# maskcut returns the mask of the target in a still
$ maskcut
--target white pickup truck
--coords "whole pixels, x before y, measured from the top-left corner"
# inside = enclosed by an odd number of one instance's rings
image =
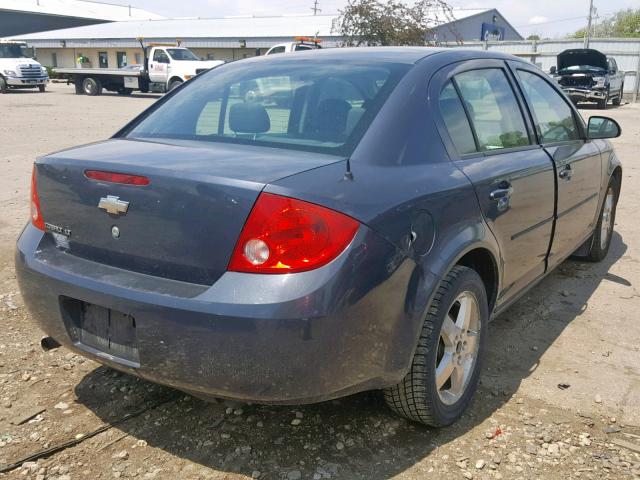
[[[99,68],[55,68],[54,72],[67,75],[75,85],[77,94],[100,95],[104,89],[124,95],[130,95],[135,89],[145,93],[150,91],[167,92],[175,88],[191,78],[202,72],[218,66],[226,62],[213,60],[207,61],[201,60],[187,48],[174,45],[151,44],[143,47],[144,53],[144,65],[132,65],[127,67],[115,69]]]
[[[299,36],[294,38],[294,42],[288,42],[275,45],[268,49],[265,55],[269,55],[283,53],[291,53],[301,51],[320,49],[321,47],[321,40],[316,38],[310,37]]]
[[[6,93],[11,89],[38,88],[40,92],[44,92],[49,79],[47,71],[42,65],[35,60],[34,49],[23,42],[18,42],[0,41],[0,93]]]

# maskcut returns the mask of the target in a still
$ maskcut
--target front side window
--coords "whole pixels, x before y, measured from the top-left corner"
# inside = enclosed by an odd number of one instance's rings
[[[153,60],[154,62],[163,63],[169,63],[169,59],[165,51],[163,50],[156,50],[154,51]]]
[[[498,68],[491,68],[464,72],[454,77],[476,133],[480,151],[489,151],[499,149],[520,147],[530,145],[530,141],[522,114],[514,93],[503,70]]]
[[[559,93],[552,88],[547,82],[537,75],[523,70],[518,70],[518,75],[522,83],[525,95],[533,113],[535,125],[541,144],[576,140],[580,138],[579,132],[571,109]]]
[[[341,155],[348,154],[400,79],[411,66],[391,63],[333,64],[316,61],[303,61],[289,62],[283,61],[236,63],[217,68],[200,77],[145,118],[128,134],[128,138],[153,139],[175,142],[185,140],[207,143],[218,142],[249,144],[316,151]]]
[[[448,132],[456,148],[460,154],[466,154],[476,152],[476,147],[472,131],[462,103],[451,81],[448,81],[440,95],[439,102],[441,112]]]
[[[279,47],[275,47],[270,50],[269,54],[272,54],[285,53],[285,46],[277,46]]]

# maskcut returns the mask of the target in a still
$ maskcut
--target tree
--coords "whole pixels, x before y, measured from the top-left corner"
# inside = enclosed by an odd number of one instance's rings
[[[534,34],[527,37],[526,40],[536,40],[536,41],[540,40],[540,36],[536,34]]]
[[[340,11],[340,16],[334,21],[333,31],[343,35],[345,46],[387,46],[426,45],[428,36],[434,27],[453,20],[452,9],[444,0],[419,0],[411,6],[398,0],[348,0],[345,8]]]
[[[592,28],[592,36],[597,38],[626,37],[640,37],[640,9],[623,9],[613,14],[611,17],[604,20]],[[571,35],[574,38],[584,38],[586,35],[586,28],[582,28]]]

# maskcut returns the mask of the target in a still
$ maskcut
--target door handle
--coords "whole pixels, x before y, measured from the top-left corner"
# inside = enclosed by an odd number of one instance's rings
[[[500,188],[495,190],[490,193],[490,196],[491,200],[500,200],[508,198],[512,195],[513,191],[513,189],[510,185],[508,186],[504,186],[504,188]]]
[[[558,177],[562,179],[567,181],[571,180],[572,174],[572,170],[571,165],[568,164],[559,172]]]

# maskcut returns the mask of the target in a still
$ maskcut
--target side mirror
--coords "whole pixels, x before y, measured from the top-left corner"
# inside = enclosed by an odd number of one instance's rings
[[[593,116],[589,118],[587,135],[588,139],[599,139],[616,138],[621,135],[621,129],[618,123],[611,118],[599,116]]]
[[[557,70],[557,67],[555,66],[551,66],[550,69],[550,74],[555,74]]]

